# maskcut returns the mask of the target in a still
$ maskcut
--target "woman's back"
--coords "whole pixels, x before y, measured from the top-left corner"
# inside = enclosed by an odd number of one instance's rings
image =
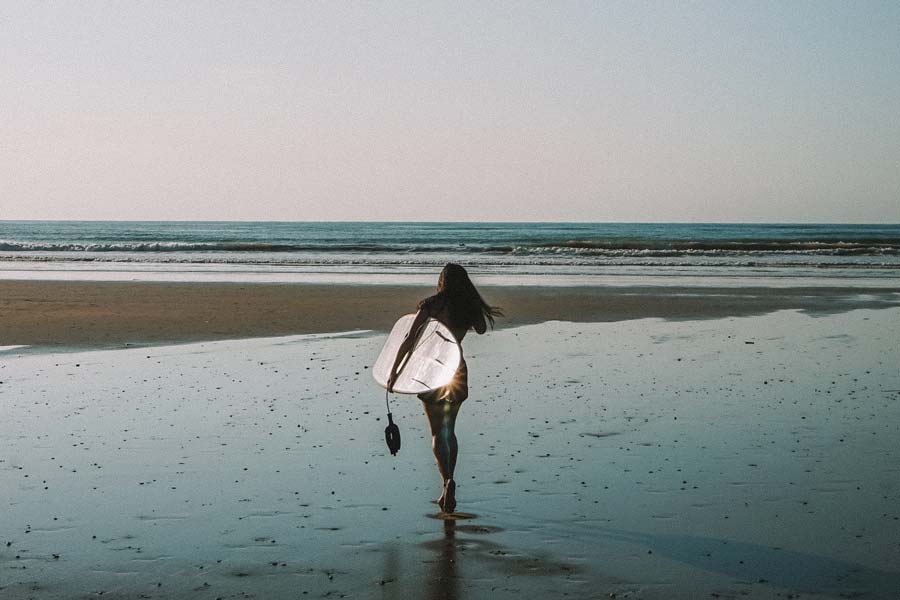
[[[486,324],[483,316],[479,313],[475,322],[457,322],[459,315],[455,321],[453,312],[459,314],[464,311],[451,311],[451,300],[445,295],[441,294],[437,294],[423,300],[418,307],[427,311],[429,316],[439,321],[448,327],[458,342],[462,342],[469,329],[475,329],[477,333],[481,334],[486,331]]]

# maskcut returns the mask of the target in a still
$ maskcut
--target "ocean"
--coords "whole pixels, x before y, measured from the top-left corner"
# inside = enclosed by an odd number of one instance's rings
[[[751,285],[763,279],[792,285],[825,283],[836,280],[863,285],[896,285],[900,276],[900,225],[734,224],[520,223],[199,222],[0,221],[0,278],[23,279],[147,280],[402,283],[430,283],[443,264],[454,261],[465,266],[483,283],[624,284],[682,282]]]

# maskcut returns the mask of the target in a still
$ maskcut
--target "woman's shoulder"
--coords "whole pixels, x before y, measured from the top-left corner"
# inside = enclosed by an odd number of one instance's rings
[[[446,305],[446,300],[442,294],[435,294],[420,301],[417,307],[419,310],[425,309],[432,315],[442,310]]]

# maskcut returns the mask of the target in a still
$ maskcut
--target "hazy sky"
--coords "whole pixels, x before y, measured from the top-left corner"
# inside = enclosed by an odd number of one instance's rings
[[[807,221],[900,222],[900,2],[557,2],[190,2],[5,2],[0,7],[0,219],[525,220],[616,221]]]

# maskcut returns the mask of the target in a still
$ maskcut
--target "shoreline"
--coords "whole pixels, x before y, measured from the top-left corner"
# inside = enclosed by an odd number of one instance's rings
[[[147,345],[361,330],[388,331],[400,315],[414,311],[417,301],[433,292],[433,287],[397,285],[218,283],[174,282],[108,282],[4,280],[0,282],[0,346],[22,345],[43,348],[86,348]],[[790,288],[687,286],[613,286],[557,287],[481,285],[480,290],[488,302],[503,308],[506,316],[497,320],[497,329],[550,321],[587,322],[611,322],[647,318],[671,320],[698,320],[757,315],[792,309],[818,314],[829,314],[862,308],[886,308],[900,305],[900,285],[894,288],[826,287],[794,287]]]

